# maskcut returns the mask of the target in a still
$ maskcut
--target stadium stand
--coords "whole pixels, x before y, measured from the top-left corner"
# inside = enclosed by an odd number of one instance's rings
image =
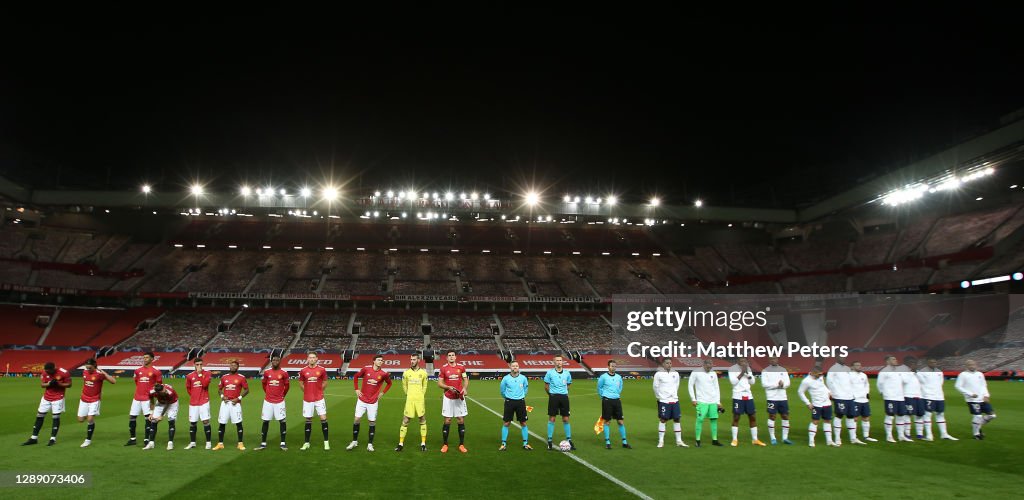
[[[614,333],[611,327],[601,316],[593,315],[586,316],[566,315],[542,316],[543,320],[549,324],[554,324],[558,330],[558,334],[556,338],[562,346],[569,350],[594,351],[605,351],[615,349],[623,349],[626,345],[625,339]]]
[[[52,318],[55,308],[45,307],[2,305],[0,309],[0,315],[3,319],[4,325],[0,339],[0,345],[27,345],[36,344],[43,333],[46,325],[38,322],[39,316]]]
[[[356,317],[356,322],[361,324],[360,336],[379,337],[397,337],[422,335],[420,328],[422,317],[416,314],[369,314],[360,312]]]
[[[284,348],[288,346],[294,338],[295,334],[291,329],[292,323],[301,323],[305,315],[303,311],[293,310],[257,310],[249,309],[234,323],[230,329],[220,334],[208,348],[213,349],[221,348],[228,349],[255,349]]]
[[[924,246],[926,255],[942,255],[957,252],[980,241],[1015,213],[1019,207],[1013,206],[1008,206],[991,210],[946,216],[937,222],[933,231]]]
[[[212,338],[217,332],[218,325],[232,316],[235,312],[226,310],[220,311],[203,310],[203,312],[183,310],[170,310],[149,329],[140,331],[124,342],[123,349],[137,348],[144,349],[179,347],[189,348],[202,346]]]

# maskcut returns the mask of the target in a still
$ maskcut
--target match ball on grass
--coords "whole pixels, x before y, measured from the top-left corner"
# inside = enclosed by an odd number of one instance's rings
[[[562,440],[559,444],[558,446],[560,451],[565,452],[567,452],[571,450],[571,443],[567,440]]]

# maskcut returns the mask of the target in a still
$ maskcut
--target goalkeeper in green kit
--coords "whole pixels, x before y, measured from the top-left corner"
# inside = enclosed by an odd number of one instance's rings
[[[718,440],[718,416],[723,411],[720,401],[720,395],[718,375],[713,369],[713,361],[706,358],[703,362],[703,369],[691,372],[688,387],[690,397],[693,405],[696,409],[695,428],[696,445],[700,448],[704,419],[710,419],[710,432],[713,446],[723,446]]]

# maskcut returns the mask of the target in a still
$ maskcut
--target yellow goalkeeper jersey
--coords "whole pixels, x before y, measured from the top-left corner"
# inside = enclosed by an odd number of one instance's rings
[[[428,376],[425,369],[420,368],[415,370],[411,369],[404,370],[402,381],[403,389],[407,396],[407,400],[423,400],[427,389]]]

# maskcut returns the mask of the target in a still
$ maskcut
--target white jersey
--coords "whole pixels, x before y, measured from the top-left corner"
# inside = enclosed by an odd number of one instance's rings
[[[815,378],[808,375],[801,383],[798,389],[798,395],[805,404],[809,404],[814,407],[824,407],[831,406],[830,396],[831,394],[823,380],[822,377]],[[810,399],[806,396],[809,391]]]
[[[714,370],[707,372],[702,369],[691,372],[688,385],[688,389],[691,400],[699,403],[720,404],[721,400],[717,374]]]
[[[902,372],[898,369],[901,367],[885,366],[879,373],[876,381],[878,390],[884,400],[889,401],[902,401],[905,399],[903,389]]]
[[[680,377],[678,372],[674,370],[666,371],[659,369],[655,374],[653,378],[653,388],[655,395],[659,402],[664,403],[674,403],[679,401],[678,393],[680,382]]]
[[[847,365],[843,365],[836,363],[829,369],[826,379],[826,385],[836,400],[854,400],[852,388],[850,386],[850,369]]]
[[[869,396],[870,388],[868,376],[862,372],[851,371],[849,375],[850,386],[853,393],[853,400],[857,403],[869,403]]]
[[[766,395],[766,400],[771,401],[788,401],[787,389],[791,386],[791,381],[787,370],[781,366],[768,366],[761,372],[761,379]],[[779,388],[779,382],[783,384]]]
[[[905,398],[922,398],[922,390],[920,382],[915,372],[904,366],[902,372],[903,390]]]
[[[943,388],[944,382],[944,375],[941,369],[935,368],[927,368],[927,367],[917,371],[917,377],[920,383],[922,395],[925,400],[940,401],[944,401],[944,392]]]
[[[749,399],[753,398],[751,388],[756,383],[756,379],[748,365],[746,374],[741,377],[739,364],[737,364],[732,366],[728,369],[729,379],[732,385],[732,398],[740,400]]]
[[[960,392],[965,398],[966,402],[971,403],[983,402],[985,397],[989,397],[987,383],[983,373],[978,371],[963,371],[958,376],[955,385],[956,390]]]

